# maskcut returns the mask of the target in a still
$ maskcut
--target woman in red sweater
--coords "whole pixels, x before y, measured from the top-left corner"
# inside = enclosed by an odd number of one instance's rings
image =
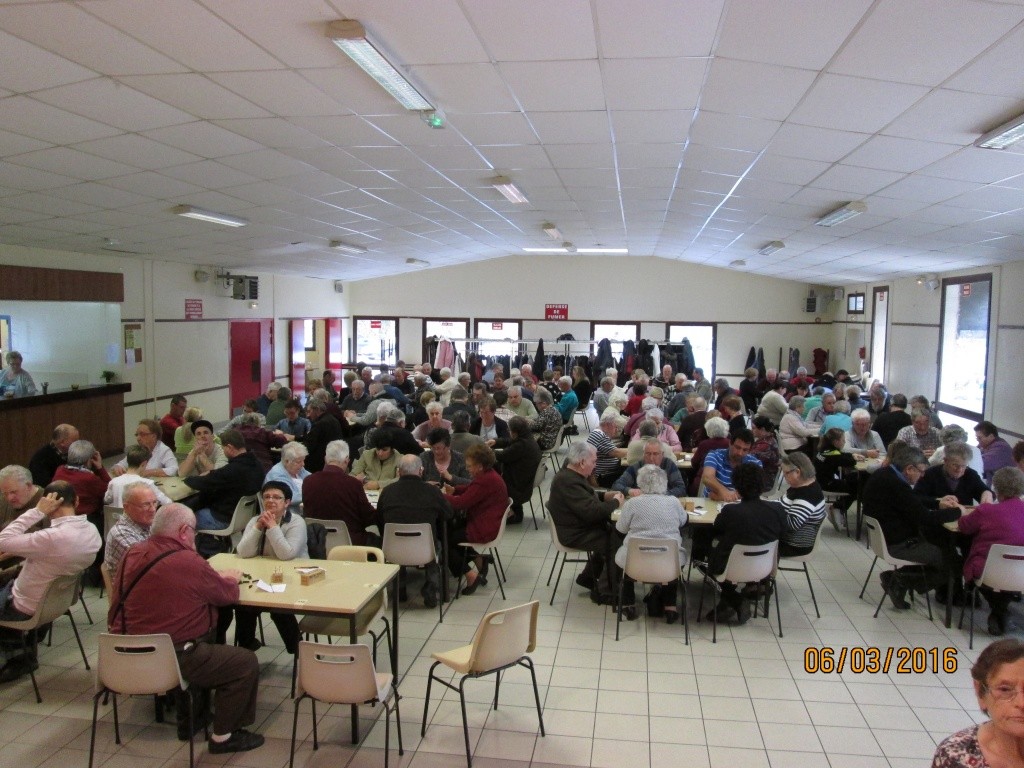
[[[508,492],[503,479],[494,468],[495,458],[493,451],[486,445],[480,444],[469,447],[464,454],[465,461],[471,480],[470,484],[454,487],[446,484],[443,489],[455,514],[455,519],[449,528],[448,545],[448,565],[451,573],[457,578],[465,574],[466,585],[462,590],[462,594],[472,594],[480,583],[486,583],[487,564],[483,556],[470,549],[465,553],[470,561],[463,566],[463,548],[457,545],[463,542],[480,543],[492,541],[497,535],[509,502]]]

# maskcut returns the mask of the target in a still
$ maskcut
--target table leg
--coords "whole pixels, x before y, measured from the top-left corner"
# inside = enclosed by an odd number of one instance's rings
[[[397,592],[398,575],[391,581],[392,594],[395,599],[391,600],[392,610],[392,621],[391,666],[394,677],[396,687],[399,682],[399,668],[398,664],[399,656],[399,603],[396,592]]]
[[[947,629],[951,627],[953,603],[955,570],[951,567],[947,567],[948,574],[947,579],[945,618],[944,625]],[[946,531],[946,543],[947,551],[946,566],[955,560],[956,536],[952,533]]]
[[[358,705],[353,704],[350,708],[351,713],[352,744],[358,744],[359,736]],[[356,626],[357,619],[356,614],[352,614],[349,618],[350,634],[350,644],[354,645],[357,641]]]
[[[448,531],[448,522],[446,518],[442,517],[442,527],[441,546],[442,554],[441,561],[439,565],[439,577],[441,589],[441,594],[440,598],[443,606],[449,601],[449,591],[447,566],[448,560],[448,543],[447,539]]]

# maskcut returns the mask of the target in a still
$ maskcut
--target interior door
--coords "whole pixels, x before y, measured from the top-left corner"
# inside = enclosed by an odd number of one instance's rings
[[[273,364],[272,357],[272,321],[268,319],[248,321],[230,321],[230,358],[229,367],[230,375],[229,390],[232,410],[239,408],[247,399],[256,398],[263,392],[272,379]]]

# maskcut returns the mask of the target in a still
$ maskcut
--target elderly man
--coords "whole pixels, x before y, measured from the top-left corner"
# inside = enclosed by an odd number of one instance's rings
[[[452,390],[448,405],[444,407],[442,415],[444,419],[452,420],[455,414],[461,412],[466,413],[471,421],[476,415],[476,411],[474,407],[469,404],[469,390],[460,385]]]
[[[362,482],[348,473],[350,450],[346,441],[338,439],[327,444],[325,455],[326,462],[322,470],[312,474],[304,479],[302,489],[304,516],[314,519],[339,520],[345,523],[354,545],[368,545],[366,527],[378,523],[378,513],[369,502],[365,493]]]
[[[360,379],[357,378],[352,381],[349,394],[340,402],[340,407],[343,412],[352,412],[355,414],[364,414],[370,402],[371,398],[367,392],[365,383]]]
[[[637,483],[637,476],[640,469],[645,465],[657,466],[665,472],[668,482],[668,494],[673,496],[680,497],[686,496],[686,484],[679,470],[673,457],[665,456],[661,441],[653,437],[644,442],[643,457],[641,461],[628,467],[625,471],[612,486],[613,490],[630,497],[642,495]]]
[[[524,391],[522,386],[516,385],[509,388],[508,392],[507,407],[514,415],[523,417],[529,420],[533,418],[537,415],[537,410],[532,400],[526,398],[523,393]]]
[[[92,522],[102,530],[103,524],[102,513],[106,491],[111,479],[103,465],[101,456],[92,443],[86,440],[79,440],[71,444],[68,450],[68,463],[57,470],[54,481],[67,481],[75,490],[77,501],[77,513],[89,516]]]
[[[185,395],[179,394],[173,396],[170,401],[169,412],[162,417],[159,422],[161,430],[161,441],[173,451],[175,447],[175,431],[184,424],[184,420],[183,416],[188,404]]]
[[[601,415],[598,428],[591,431],[587,438],[586,442],[594,447],[596,452],[596,461],[594,476],[598,486],[608,489],[622,474],[621,459],[626,456],[627,450],[617,446],[614,441],[620,436],[619,418],[611,413]]]
[[[938,429],[931,426],[931,412],[922,408],[915,408],[911,414],[912,425],[900,429],[896,437],[909,446],[919,449],[926,457],[930,457],[941,444],[941,437]]]
[[[125,554],[131,546],[148,538],[154,516],[160,503],[153,486],[144,479],[137,479],[124,487],[122,497],[124,513],[112,527],[107,534],[105,545],[104,562],[112,580],[116,580],[119,567]]]
[[[730,443],[728,448],[721,448],[710,451],[705,458],[702,471],[702,479],[705,486],[705,495],[717,501],[740,501],[740,494],[733,488],[732,475],[736,468],[743,464],[753,464],[760,468],[762,465],[760,460],[749,454],[754,442],[753,434],[747,428],[730,433]]]
[[[57,481],[48,485],[34,508],[20,515],[0,532],[0,553],[25,558],[20,573],[0,590],[0,619],[11,621],[26,620],[35,613],[49,584],[58,577],[75,575],[91,564],[103,542],[95,526],[76,511],[77,501],[74,488],[66,482]],[[33,651],[11,659],[0,671],[0,682],[10,682],[39,668]],[[48,518],[50,526],[39,530],[31,530]]]
[[[809,424],[821,424],[825,422],[826,417],[834,413],[836,409],[836,398],[834,394],[827,392],[821,395],[821,400],[820,404],[809,409],[805,418],[805,422]],[[805,409],[807,404],[805,400]]]
[[[68,446],[79,439],[79,432],[77,428],[69,424],[59,424],[54,429],[51,436],[51,441],[37,450],[29,461],[28,468],[32,475],[33,482],[38,486],[42,487],[51,482],[58,467],[66,463]]]
[[[214,719],[208,750],[213,754],[247,751],[262,746],[264,738],[243,728],[255,722],[259,677],[259,663],[254,653],[244,648],[212,643],[217,620],[217,609],[238,602],[241,571],[233,569],[217,572],[195,550],[196,517],[182,504],[169,504],[155,514],[148,539],[130,548],[122,561],[108,616],[108,624],[112,631],[132,635],[168,633],[174,645],[181,674],[193,689],[214,689]]]
[[[380,382],[372,382],[368,389],[370,400],[362,414],[345,411],[344,415],[353,425],[356,430],[363,431],[375,424],[378,418],[377,412],[382,404],[392,400]]]
[[[689,382],[685,374],[680,373],[675,375],[672,389],[666,392],[666,396],[667,402],[664,407],[666,418],[671,419],[679,412],[685,412],[687,399],[694,393],[693,385]]]
[[[693,451],[707,436],[704,426],[707,418],[707,401],[701,396],[694,394],[686,399],[686,415],[680,420],[677,432],[681,449],[686,452]]]
[[[673,385],[674,379],[671,365],[663,365],[661,369],[661,376],[654,378],[652,383],[656,386],[660,387],[665,390],[670,389]]]
[[[247,450],[259,463],[265,474],[277,461],[277,457],[273,451],[281,448],[289,442],[289,436],[282,432],[276,432],[266,428],[258,423],[256,414],[247,414],[243,419],[237,430],[244,437]]]
[[[704,376],[703,368],[694,368],[693,373],[693,380],[695,393],[709,403],[715,395],[711,383]]]
[[[906,410],[908,403],[906,396],[901,393],[891,395],[889,409],[885,412],[874,417],[873,428],[879,435],[884,445],[888,446],[897,436],[900,430],[912,424],[912,418]]]
[[[199,492],[196,515],[199,530],[222,529],[229,523],[239,500],[244,496],[256,494],[263,484],[264,472],[258,461],[247,449],[244,436],[236,430],[228,430],[221,435],[222,448],[228,459],[228,464],[205,475],[184,478],[185,484]]]
[[[535,385],[538,381],[537,377],[533,373],[532,365],[528,363],[524,363],[520,369],[521,374],[523,378],[533,382]]]
[[[554,406],[552,395],[545,389],[539,387],[535,394],[534,403],[538,412],[537,416],[530,422],[531,431],[535,434],[538,444],[542,450],[549,450],[555,447],[559,431],[563,425],[561,415]]]
[[[317,472],[324,467],[326,447],[330,442],[344,438],[344,430],[341,424],[334,416],[327,412],[327,405],[322,399],[312,398],[306,407],[306,413],[312,424],[311,428],[302,441],[309,453],[305,461],[305,468],[311,472]]]
[[[34,484],[32,476],[28,469],[19,465],[9,465],[0,469],[0,529],[5,527],[22,513],[34,507],[43,494],[42,488]]]
[[[612,393],[616,387],[616,381],[613,377],[605,376],[600,380],[599,387],[595,392],[593,398],[596,411],[598,415],[602,414],[609,404],[609,400]]]
[[[257,411],[265,417],[271,404],[277,399],[277,394],[282,385],[278,382],[272,380],[268,385],[264,393],[257,398]]]
[[[452,517],[451,508],[443,493],[434,485],[423,480],[423,462],[419,456],[407,455],[399,460],[397,481],[382,490],[378,501],[377,512],[381,526],[391,523],[402,524],[417,524],[428,523],[432,526],[435,545],[442,540],[441,522]],[[427,608],[437,607],[440,582],[440,571],[436,561],[425,566],[425,582],[420,593]],[[405,579],[404,570],[401,579]],[[404,585],[400,592],[405,592]]]
[[[974,426],[975,434],[981,453],[984,469],[983,476],[986,482],[990,482],[996,471],[1004,467],[1015,467],[1016,463],[1012,454],[1012,448],[1006,440],[1000,437],[997,427],[991,421],[982,421]]]
[[[172,450],[160,441],[161,427],[155,419],[144,419],[139,421],[135,432],[136,442],[150,451],[151,457],[140,473],[143,477],[175,477],[178,473],[178,462]],[[127,472],[127,461],[123,459],[111,468],[111,475],[116,477]]]
[[[723,377],[717,377],[714,381],[712,387],[715,397],[715,408],[719,410],[725,398],[738,393],[730,386],[728,380]]]
[[[943,447],[944,453],[942,463],[928,468],[914,487],[914,491],[926,499],[926,505],[931,509],[937,508],[943,499],[967,506],[974,506],[979,503],[992,503],[994,499],[992,492],[977,472],[968,466],[972,453],[971,447],[961,442],[954,442]]]
[[[568,446],[566,464],[552,479],[548,503],[548,510],[562,545],[589,552],[587,564],[576,580],[577,584],[590,590],[592,600],[601,605],[614,603],[610,585],[607,592],[601,592],[597,586],[605,564],[604,553],[608,545],[608,536],[612,534],[614,547],[621,543],[621,537],[609,531],[612,512],[623,504],[624,495],[614,491],[595,493],[588,480],[595,470],[597,456],[594,447],[586,442],[577,442]]]
[[[764,377],[758,381],[757,390],[758,401],[764,394],[775,389],[778,381],[778,371],[774,368],[767,368]]]
[[[871,415],[866,409],[858,409],[850,414],[852,424],[850,430],[846,432],[846,437],[843,452],[860,454],[870,458],[884,458],[886,454],[886,447],[878,433],[871,429]]]

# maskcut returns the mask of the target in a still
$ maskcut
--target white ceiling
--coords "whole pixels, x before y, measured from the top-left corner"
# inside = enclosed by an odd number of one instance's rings
[[[748,271],[817,283],[843,283],[987,265],[1024,258],[1024,143],[1002,153],[972,147],[979,135],[1024,111],[1024,0],[422,0],[82,0],[78,2],[0,1],[0,243],[99,253],[108,237],[116,250],[180,262],[358,280],[405,271],[407,257],[447,265],[520,253],[522,248],[553,245],[540,226],[550,220],[578,247],[628,247],[631,254],[721,266],[745,258]],[[445,130],[434,130],[402,108],[336,49],[324,34],[328,20],[357,18],[448,118]],[[182,202],[243,217],[252,223],[238,230],[173,216],[169,209]],[[817,218],[852,199],[866,202],[868,212],[831,230],[813,225]],[[530,198],[526,207],[508,203],[488,183],[497,173],[511,177]],[[334,238],[367,247],[365,256],[344,257],[326,246]],[[767,258],[756,251],[771,240],[784,240],[786,249]]]

